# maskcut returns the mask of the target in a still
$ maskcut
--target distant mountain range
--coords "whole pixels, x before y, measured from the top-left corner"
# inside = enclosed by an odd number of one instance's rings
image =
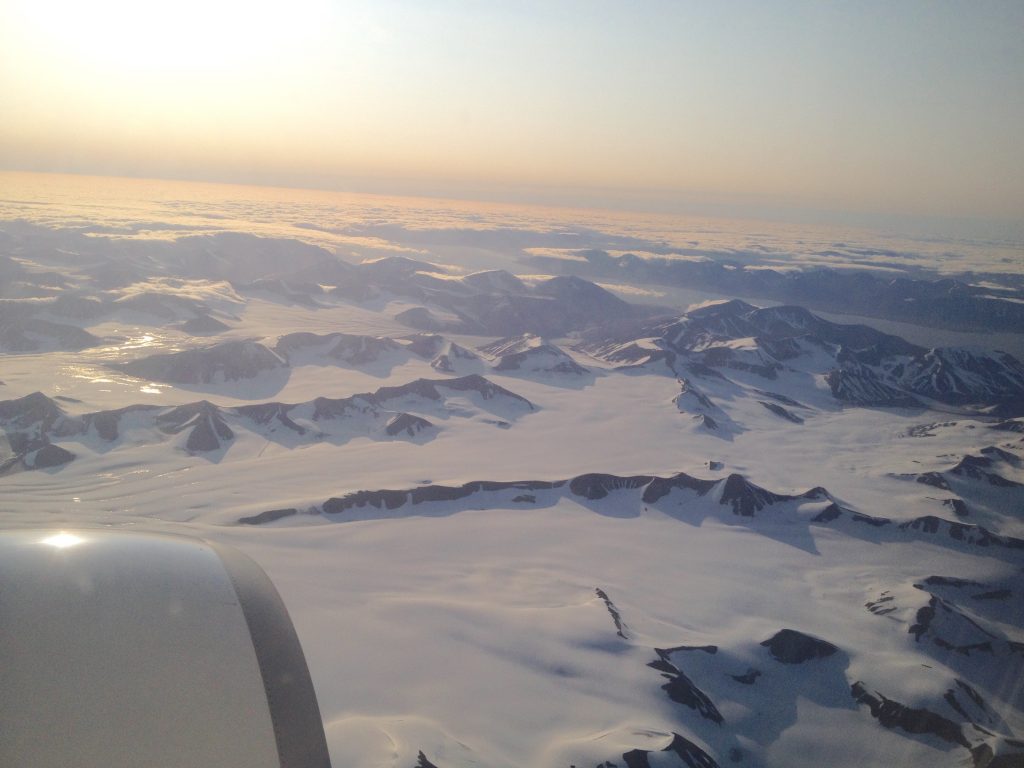
[[[705,376],[730,371],[735,375],[751,374],[768,382],[785,376],[786,371],[798,370],[822,376],[836,400],[847,404],[866,406],[918,407],[925,399],[949,405],[989,407],[1011,416],[1024,412],[1024,364],[1006,352],[982,352],[953,348],[926,349],[864,325],[846,325],[829,322],[798,306],[759,308],[738,299],[708,305],[672,318],[621,322],[585,332],[577,349],[617,365],[665,365],[679,375]],[[765,406],[787,419],[796,420],[793,414],[775,403]]]
[[[488,420],[506,428],[516,417],[534,410],[533,403],[475,374],[459,378],[435,380],[419,379],[400,386],[382,387],[376,391],[343,398],[320,398],[295,404],[273,402],[231,407],[216,406],[206,400],[178,406],[132,405],[117,409],[74,415],[67,414],[58,402],[38,392],[13,400],[0,401],[0,432],[5,437],[8,450],[0,456],[0,475],[16,470],[58,467],[75,459],[75,453],[53,443],[60,440],[84,442],[101,451],[171,440],[180,435],[174,444],[190,454],[205,454],[229,448],[240,428],[290,448],[321,441],[344,442],[359,434],[381,439],[428,439],[438,430],[430,420],[403,409],[442,414],[450,397],[468,398],[487,414],[501,418]],[[457,415],[468,416],[460,407]]]
[[[730,295],[798,304],[825,311],[888,319],[953,330],[986,330],[1024,333],[1024,296],[1019,290],[984,287],[953,279],[925,280],[860,271],[822,268],[785,270],[747,267],[743,264],[721,261],[644,257],[629,253],[617,257],[598,249],[577,252],[574,259],[537,255],[524,258],[533,269],[554,274],[576,275],[592,279],[709,290]]]
[[[787,538],[796,546],[807,539],[795,535],[796,528],[810,525],[835,527],[847,534],[879,542],[926,539],[950,547],[978,547],[1005,550],[1007,559],[1020,558],[1024,540],[993,533],[980,526],[948,521],[931,515],[898,522],[888,518],[871,516],[846,508],[826,488],[816,487],[796,495],[772,492],[735,473],[721,479],[701,479],[682,472],[666,478],[654,475],[621,476],[594,472],[566,480],[474,481],[459,486],[425,485],[403,490],[364,490],[329,499],[311,511],[339,521],[349,521],[411,515],[448,515],[472,509],[511,506],[550,506],[566,495],[585,504],[614,501],[615,513],[620,516],[638,516],[652,508],[695,525],[708,516],[733,524],[746,525],[763,532],[780,525],[788,529]],[[244,524],[260,524],[299,514],[298,509],[272,511],[238,520]]]

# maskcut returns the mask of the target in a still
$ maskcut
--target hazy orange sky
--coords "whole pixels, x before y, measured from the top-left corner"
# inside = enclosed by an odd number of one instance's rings
[[[498,199],[670,209],[706,205],[1021,219],[1024,204],[1024,2],[604,2],[487,2],[184,0],[164,4],[136,0],[0,0],[0,169],[150,176]]]

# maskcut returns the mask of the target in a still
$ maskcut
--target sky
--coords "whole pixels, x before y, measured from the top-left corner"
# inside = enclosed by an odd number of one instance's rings
[[[1010,2],[679,2],[379,0],[178,0],[168,3],[121,0],[0,0],[0,169],[177,178],[392,193],[649,209],[802,210],[1020,221],[1024,209],[1024,2]]]

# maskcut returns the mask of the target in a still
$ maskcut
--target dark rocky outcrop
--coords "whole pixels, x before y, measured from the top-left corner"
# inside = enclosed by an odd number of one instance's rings
[[[844,514],[850,514],[849,510],[844,510],[837,504],[833,502],[819,512],[816,516],[812,518],[812,522],[825,523],[832,522],[844,516]]]
[[[709,411],[714,410],[719,411],[721,410],[702,392],[689,381],[684,378],[679,378],[680,392],[673,400],[673,401],[681,411],[690,411],[695,407]]]
[[[646,475],[626,476],[598,473],[589,473],[566,480],[552,482],[544,481],[507,482],[477,481],[454,487],[432,485],[422,486],[402,491],[360,491],[341,498],[331,498],[323,510],[338,513],[355,506],[371,505],[379,508],[383,505],[392,510],[407,502],[415,504],[425,501],[458,501],[475,493],[516,489],[529,491],[567,487],[567,491],[575,496],[591,501],[605,499],[612,491],[638,491],[636,502],[645,505],[655,504],[676,490],[688,491],[703,497],[716,487],[723,488],[719,503],[733,509],[734,514],[749,517],[771,505],[801,499],[815,500],[829,497],[824,488],[817,487],[797,496],[775,494],[746,481],[742,476],[734,475],[724,480],[704,480],[681,473],[665,478]]]
[[[897,407],[914,408],[922,406],[920,401],[913,396],[885,382],[869,367],[856,363],[848,363],[842,367],[836,368],[828,372],[825,377],[833,395],[839,401],[853,405],[869,407]]]
[[[899,372],[899,382],[902,387],[921,396],[954,405],[978,402],[1005,402],[1024,398],[1024,365],[1009,354],[997,351],[986,354],[955,348],[935,348],[915,354]]]
[[[706,495],[720,481],[698,479],[684,473],[679,473],[668,478],[653,477],[645,489],[641,499],[644,504],[653,504],[666,496],[674,490],[688,490],[696,492],[700,496]]]
[[[881,616],[896,612],[899,608],[895,603],[895,598],[887,591],[883,591],[881,595],[875,600],[865,603],[865,606],[872,614]]]
[[[971,756],[974,768],[1024,768],[1024,742],[1019,740],[1003,739],[1002,743],[1008,745],[1008,751],[997,755],[990,743],[983,743],[971,749]]]
[[[13,400],[0,401],[0,427],[5,433],[12,451],[17,455],[30,450],[31,446],[44,442],[55,427],[64,417],[64,412],[56,402],[39,391]]]
[[[452,373],[456,372],[458,365],[463,362],[480,360],[475,353],[453,342],[447,345],[446,350],[436,355],[430,364],[435,370]]]
[[[395,416],[388,421],[385,428],[385,432],[390,436],[396,436],[404,432],[408,437],[412,437],[425,429],[431,428],[433,424],[425,419],[406,413],[402,413]]]
[[[903,437],[924,438],[935,437],[938,429],[953,427],[957,426],[958,422],[954,421],[932,423],[916,425],[910,428],[902,435]]]
[[[772,380],[778,378],[778,372],[783,366],[773,358],[768,351],[743,354],[729,346],[724,345],[708,346],[698,352],[691,353],[695,360],[711,368],[723,368],[752,373],[761,377]]]
[[[1024,420],[1018,419],[1009,419],[990,425],[990,428],[994,430],[1017,433],[1024,433]]]
[[[995,534],[980,526],[966,524],[948,521],[934,516],[924,516],[899,524],[898,528],[902,531],[917,531],[929,534],[944,535],[954,540],[982,547],[996,546],[1011,549],[1024,549],[1024,540]]]
[[[120,425],[123,418],[127,415],[133,413],[154,413],[161,410],[160,406],[140,405],[127,406],[120,409],[90,413],[79,416],[74,425],[69,423],[58,430],[58,434],[67,435],[87,433],[91,430],[102,439],[108,442],[112,442],[120,437]]]
[[[1019,488],[1023,486],[1019,483],[1008,479],[992,470],[996,463],[1000,462],[1015,465],[1019,464],[1019,459],[1014,455],[993,446],[982,450],[987,451],[987,455],[978,456],[968,455],[963,457],[958,464],[948,471],[948,474],[963,478],[982,481],[994,486],[1006,488]]]
[[[719,426],[716,420],[708,414],[702,414],[697,417],[699,424],[709,431],[715,432],[719,430]]]
[[[298,510],[294,508],[279,509],[269,510],[250,516],[243,517],[238,519],[238,523],[242,524],[253,525],[265,524],[299,514]]]
[[[440,354],[431,361],[431,367],[440,372],[447,373],[455,373],[455,367],[449,355],[445,354]]]
[[[761,676],[762,672],[755,668],[749,668],[746,672],[740,675],[730,675],[731,678],[740,683],[746,685],[752,685],[756,682],[757,678]]]
[[[890,699],[879,693],[869,691],[863,682],[855,682],[851,687],[851,695],[858,704],[866,705],[872,714],[884,727],[892,729],[897,728],[912,734],[930,734],[950,743],[970,748],[970,744],[964,736],[961,726],[949,719],[923,708],[912,708]]]
[[[215,318],[209,315],[203,314],[188,320],[181,324],[181,330],[191,335],[199,336],[216,334],[224,331],[229,330],[230,326]]]
[[[917,643],[925,637],[942,649],[968,656],[977,652],[994,653],[994,643],[999,640],[994,634],[984,629],[951,604],[933,595],[927,604],[918,609],[914,623],[908,628],[908,633],[913,635]],[[956,639],[950,640],[945,636],[948,632]],[[973,642],[963,642],[966,638]]]
[[[40,392],[35,392],[23,397],[12,400],[0,401],[0,421],[4,422],[11,427],[25,429],[35,426],[42,431],[48,430],[53,423],[63,415],[63,411],[55,401]]]
[[[751,482],[741,475],[732,472],[724,481],[721,488],[720,504],[730,505],[734,514],[746,517],[751,517],[766,507],[774,504],[799,498],[812,499],[827,498],[827,491],[822,488],[814,488],[799,496],[777,494],[767,490]]]
[[[437,401],[444,399],[442,390],[450,390],[458,392],[472,392],[477,394],[484,400],[491,400],[497,398],[505,398],[512,404],[533,410],[534,406],[530,401],[504,388],[477,374],[472,374],[463,377],[452,379],[418,379],[399,386],[383,387],[372,393],[366,393],[347,398],[346,402],[358,399],[377,406],[382,406],[391,400],[411,396]]]
[[[864,605],[871,613],[902,623],[917,649],[937,660],[944,669],[957,671],[982,689],[1003,697],[1003,701],[1019,706],[1020,692],[1014,687],[1005,685],[1005,680],[1018,680],[1024,672],[1024,645],[1007,637],[1002,628],[1018,610],[1019,600],[1008,604],[1001,601],[1014,599],[1013,590],[998,583],[988,584],[956,577],[930,576],[912,585],[926,595],[923,601],[913,600],[909,602],[897,592],[886,590]],[[977,690],[963,680],[959,680],[944,696],[946,703],[966,721],[997,731],[1005,731],[1007,727],[1000,716],[993,713]],[[992,605],[986,604],[989,599],[997,602]]]
[[[1020,466],[1022,462],[1020,457],[1015,454],[995,446],[988,446],[980,449],[979,452],[983,456],[994,461],[999,461],[1016,466]]]
[[[617,490],[642,488],[647,485],[653,480],[653,476],[640,476],[622,477],[608,474],[592,473],[575,477],[568,482],[571,493],[589,500],[598,500],[607,497],[609,493]]]
[[[844,526],[848,532],[854,532],[854,526],[845,526],[846,522],[861,523],[878,531],[871,537],[877,540],[905,540],[922,536],[935,537],[936,542],[952,546],[963,546],[989,548],[1006,551],[1004,557],[1016,557],[1013,552],[1024,549],[1024,540],[993,533],[981,526],[951,521],[929,515],[898,523],[888,518],[870,516],[848,510],[837,505],[831,505],[810,520],[817,524]]]
[[[968,587],[977,587],[982,585],[978,582],[961,578],[932,575],[924,579],[922,583],[928,586],[961,588]]]
[[[508,398],[527,407],[531,410],[535,410],[533,404],[528,400],[500,386],[477,374],[472,374],[456,379],[448,379],[438,380],[434,382],[437,386],[461,392],[477,392],[484,400],[489,400],[499,396]]]
[[[417,757],[417,761],[414,768],[440,768],[427,758],[422,750],[419,750]]]
[[[226,422],[220,409],[206,400],[178,407],[163,412],[156,417],[157,424],[162,431],[169,434],[176,434],[187,429],[190,430],[186,443],[186,450],[192,453],[215,451],[223,447],[223,443],[233,440],[235,435]]]
[[[660,752],[672,753],[678,760],[677,766],[691,768],[719,768],[719,764],[700,747],[676,733],[672,733],[672,742]],[[621,755],[627,768],[651,768],[651,762],[649,756],[653,753],[649,750],[634,749]],[[667,765],[662,759],[657,760],[658,766]]]
[[[565,485],[564,481],[553,482],[539,481],[506,482],[494,481],[475,481],[459,486],[426,485],[404,490],[357,491],[338,498],[328,499],[322,506],[322,511],[326,514],[339,514],[354,508],[369,506],[391,510],[396,509],[407,503],[416,504],[432,502],[458,501],[480,492],[491,492],[509,490],[523,490],[527,491],[548,490]]]
[[[621,618],[621,614],[606,593],[601,588],[595,588],[595,593],[597,597],[603,601],[614,623],[616,630],[616,634],[623,639],[629,639],[625,632],[626,627]]]
[[[435,357],[445,345],[445,339],[437,334],[429,333],[421,333],[400,338],[398,341],[410,352],[421,358],[429,360]]]
[[[75,459],[75,454],[57,445],[51,444],[47,444],[25,458],[26,465],[34,469],[41,469],[58,467],[68,463]]]
[[[257,425],[274,427],[280,425],[300,435],[306,434],[307,430],[292,419],[289,414],[298,406],[276,402],[238,406],[234,409],[237,414],[250,420]]]
[[[814,659],[825,658],[834,654],[838,649],[832,644],[818,638],[790,629],[783,629],[770,638],[761,643],[777,661],[788,664],[798,664]]]
[[[775,392],[763,390],[755,390],[758,395],[774,400],[785,405],[793,407],[806,408],[806,406],[799,402],[787,396]]]
[[[802,424],[804,419],[794,414],[785,408],[775,403],[764,401],[757,401],[765,408],[776,415],[786,420],[796,424]]]
[[[916,476],[916,482],[934,487],[943,490],[950,490],[949,484],[945,477],[940,473],[936,472],[925,472]]]
[[[329,515],[339,514],[349,509],[369,505],[379,509],[384,508],[390,510],[397,509],[406,503],[408,499],[408,491],[399,491],[381,490],[379,491],[360,491],[348,494],[340,498],[330,498],[321,505],[322,512]]]
[[[732,435],[744,431],[743,427],[737,423],[721,408],[687,378],[679,377],[680,392],[673,399],[673,403],[680,412],[692,416],[697,425],[711,432],[727,438]]]
[[[965,517],[969,516],[969,509],[965,501],[959,498],[943,499],[943,505],[949,508],[959,517]]]
[[[661,672],[663,677],[669,681],[662,686],[672,701],[686,706],[694,710],[704,718],[718,724],[723,723],[723,717],[709,697],[686,675],[672,662],[672,652],[679,649],[654,649],[659,658],[647,665]]]

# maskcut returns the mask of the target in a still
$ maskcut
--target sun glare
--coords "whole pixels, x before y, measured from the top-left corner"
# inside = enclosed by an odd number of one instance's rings
[[[71,533],[62,531],[58,533],[42,539],[39,543],[53,547],[57,549],[66,549],[84,543],[86,539]]]
[[[289,38],[304,15],[291,7],[263,2],[180,0],[174,3],[138,2],[134,0],[95,0],[89,3],[70,0],[20,0],[19,9],[23,24],[35,39],[48,43],[54,56],[73,60],[81,67],[94,70],[94,74],[141,75],[200,73],[216,75],[244,70],[259,59],[275,56],[278,44]]]

